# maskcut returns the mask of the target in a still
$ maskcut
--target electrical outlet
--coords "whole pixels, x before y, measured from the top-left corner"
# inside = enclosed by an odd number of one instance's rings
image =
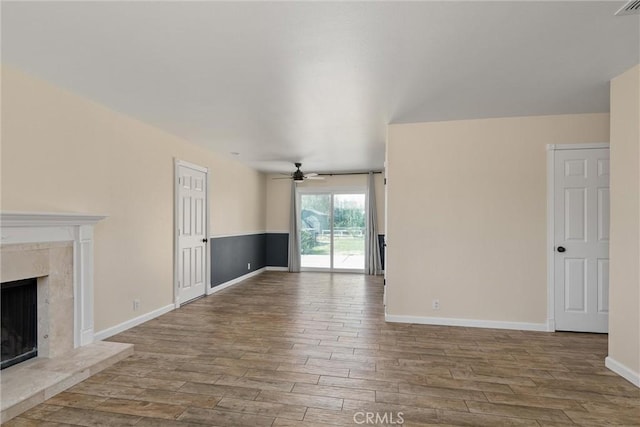
[[[133,309],[134,311],[138,311],[140,307],[140,300],[138,299],[134,299],[133,302]]]
[[[439,299],[434,299],[432,302],[432,309],[435,310],[439,310],[440,308],[440,304]]]
[[[247,269],[250,270],[251,268],[251,263],[248,263],[247,265]]]

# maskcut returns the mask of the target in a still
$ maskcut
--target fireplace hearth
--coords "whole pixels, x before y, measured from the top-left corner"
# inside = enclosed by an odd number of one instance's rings
[[[37,277],[21,280],[1,283],[1,341],[0,350],[1,355],[0,370],[8,367],[37,356],[38,352],[37,345],[38,330],[37,325]]]
[[[1,343],[2,365],[17,362],[0,373],[0,420],[1,424],[133,353],[133,345],[109,342],[94,342],[93,259],[94,225],[106,217],[98,215],[53,213],[0,212],[0,279],[2,296],[1,307]],[[37,351],[37,356],[20,363],[21,359],[31,355]]]

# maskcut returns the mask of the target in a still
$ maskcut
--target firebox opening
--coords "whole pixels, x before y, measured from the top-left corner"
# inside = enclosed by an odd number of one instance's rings
[[[23,280],[1,283],[1,343],[0,347],[1,359],[0,370],[8,367],[37,356],[38,352],[37,345],[37,277]]]

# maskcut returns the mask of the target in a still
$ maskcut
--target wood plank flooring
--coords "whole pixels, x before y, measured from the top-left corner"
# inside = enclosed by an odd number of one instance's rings
[[[640,425],[640,390],[603,367],[608,345],[606,335],[531,332],[385,323],[382,304],[382,279],[360,275],[342,274],[268,272],[112,337],[112,341],[135,343],[135,354],[10,421],[7,426],[111,425],[158,426],[286,426],[367,425],[367,412],[372,414],[368,420],[383,425],[453,425],[478,426]]]

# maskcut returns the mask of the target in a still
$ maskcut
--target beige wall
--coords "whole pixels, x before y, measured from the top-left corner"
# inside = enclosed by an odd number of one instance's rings
[[[387,266],[387,313],[393,315],[520,322],[542,325],[547,321],[546,178],[546,144],[607,142],[609,138],[609,114],[584,114],[571,115],[507,118],[389,125],[387,152],[388,192],[387,231],[388,241]],[[431,308],[433,299],[440,299],[441,309],[436,311]]]
[[[174,157],[208,167],[211,173],[210,180],[211,235],[259,232],[265,231],[265,176],[233,161],[219,156],[158,129],[11,69],[2,67],[2,209],[12,211],[40,211],[108,214],[108,218],[97,225],[95,233],[95,328],[99,331],[171,303],[173,299],[173,165]],[[133,312],[132,301],[135,297],[141,300],[141,310]]]
[[[274,179],[282,176],[280,175],[268,175],[266,184],[267,192],[266,227],[268,232],[288,232],[289,228],[291,189],[291,181],[286,179]],[[367,175],[338,175],[336,176],[326,176],[324,181],[306,181],[301,184],[297,184],[299,188],[348,187],[361,187],[366,188],[367,182]],[[384,211],[385,199],[383,178],[382,174],[376,174],[375,179],[378,227],[378,234],[384,234]]]
[[[282,177],[279,175],[267,175],[266,180],[267,195],[266,208],[266,228],[267,232],[287,233],[289,229],[289,218],[291,182],[286,179],[273,179]]]
[[[611,206],[610,281],[609,357],[634,372],[637,378],[640,372],[640,200],[640,64],[611,81]]]

